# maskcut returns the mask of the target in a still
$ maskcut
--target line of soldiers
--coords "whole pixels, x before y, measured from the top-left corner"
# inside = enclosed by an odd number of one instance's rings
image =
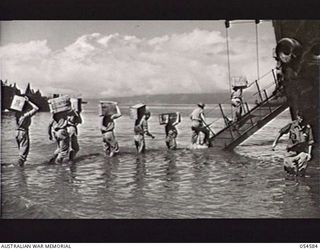
[[[311,160],[312,146],[314,143],[311,126],[304,120],[302,112],[297,112],[297,119],[287,125],[280,130],[272,146],[273,151],[282,135],[289,133],[289,142],[287,148],[288,153],[284,159],[284,168],[289,174],[304,175],[307,166],[307,162]],[[62,163],[64,159],[74,160],[75,157],[79,150],[79,146],[77,138],[78,133],[77,126],[83,122],[80,113],[74,110],[58,113],[53,115],[48,127],[49,140],[55,139],[57,143],[57,149],[49,162]],[[31,117],[40,109],[25,97],[27,103],[21,112],[16,111],[16,139],[19,151],[19,155],[17,163],[18,166],[23,166],[27,158],[30,149],[29,128],[31,121]],[[205,122],[204,111],[205,104],[199,103],[190,115],[192,135],[191,143],[210,146],[210,133],[214,133],[210,128],[210,126]],[[119,152],[119,146],[114,133],[115,125],[114,120],[122,116],[119,107],[117,107],[117,113],[112,115],[105,115],[101,117],[101,123],[100,128],[102,136],[105,155],[112,157]],[[155,138],[148,130],[148,121],[151,115],[150,111],[147,109],[142,118],[135,120],[134,129],[134,140],[137,152],[141,153],[145,152],[146,145],[145,140],[145,135]],[[166,137],[166,144],[169,149],[176,149],[177,145],[176,140],[178,133],[176,126],[177,122],[168,122],[165,127]]]

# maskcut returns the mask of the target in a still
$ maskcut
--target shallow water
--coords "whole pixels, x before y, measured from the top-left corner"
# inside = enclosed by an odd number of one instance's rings
[[[11,114],[2,114],[1,146],[2,184],[2,218],[9,218],[316,218],[320,217],[319,165],[314,161],[308,169],[306,177],[299,179],[285,175],[282,166],[282,158],[285,146],[285,139],[281,140],[276,151],[271,151],[271,145],[277,131],[289,121],[289,113],[285,112],[252,137],[236,148],[235,152],[227,152],[214,149],[188,150],[191,133],[187,116],[193,107],[189,105],[169,106],[150,106],[153,115],[150,120],[149,128],[157,139],[147,139],[147,152],[143,155],[136,155],[134,146],[132,132],[133,121],[128,118],[127,107],[120,107],[124,114],[116,123],[116,135],[121,148],[120,154],[113,158],[104,158],[102,150],[101,139],[95,105],[87,106],[83,114],[84,123],[79,126],[79,141],[81,149],[75,163],[66,163],[62,165],[51,165],[47,163],[56,146],[47,138],[47,127],[50,117],[50,113],[39,113],[33,119],[30,130],[31,150],[28,160],[24,168],[19,168],[12,166],[17,154],[15,142],[14,120]],[[178,142],[179,149],[175,151],[167,151],[164,141],[164,127],[158,124],[157,113],[170,111],[181,111],[184,121],[178,126],[179,131]],[[209,115],[208,122],[216,119],[217,111]],[[217,130],[223,125],[221,120],[212,127]]]

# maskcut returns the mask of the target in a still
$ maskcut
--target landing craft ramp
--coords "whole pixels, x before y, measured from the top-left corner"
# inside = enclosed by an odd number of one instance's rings
[[[286,109],[288,108],[288,104],[285,96],[279,95],[279,91],[273,91],[271,95],[268,96],[267,89],[261,90],[257,80],[252,85],[255,83],[256,88],[257,86],[258,91],[254,94],[257,98],[253,107],[249,108],[249,105],[244,101],[242,105],[244,111],[242,116],[240,120],[236,122],[229,122],[224,112],[221,104],[219,104],[220,110],[225,121],[225,127],[214,135],[211,139],[211,143],[212,147],[228,150],[232,150],[233,149],[260,129],[276,117]],[[276,78],[269,87],[273,86],[277,87],[277,83]]]

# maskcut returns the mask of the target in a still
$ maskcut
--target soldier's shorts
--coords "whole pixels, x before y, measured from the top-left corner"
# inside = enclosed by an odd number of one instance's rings
[[[72,126],[69,126],[68,129],[68,131],[70,139],[70,150],[71,150],[75,151],[73,153],[74,157],[79,150],[79,145],[77,137],[77,131],[76,127]]]
[[[103,138],[103,145],[105,153],[108,153],[115,152],[119,151],[119,147],[117,142],[113,131],[109,131],[102,134]]]
[[[67,131],[67,129],[61,129],[59,130],[54,132],[55,140],[56,138],[58,148],[57,149],[55,153],[56,154],[58,155],[56,161],[58,162],[62,162],[63,159],[67,157],[68,157],[70,141],[69,140],[69,135]]]

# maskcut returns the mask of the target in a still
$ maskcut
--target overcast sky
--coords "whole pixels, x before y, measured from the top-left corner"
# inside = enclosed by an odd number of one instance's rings
[[[32,88],[39,88],[44,94],[61,93],[86,97],[96,97],[125,96],[145,94],[178,93],[210,93],[229,89],[228,80],[226,44],[224,21],[6,21],[1,23],[1,45],[0,49],[1,79],[7,80],[11,83],[16,82],[19,87],[24,88],[30,81]],[[235,21],[228,30],[229,36],[231,75],[246,75],[249,81],[253,81],[257,76],[255,23],[239,23]],[[261,75],[275,66],[275,62],[272,56],[272,50],[275,46],[275,38],[271,21],[259,23],[259,62]]]

